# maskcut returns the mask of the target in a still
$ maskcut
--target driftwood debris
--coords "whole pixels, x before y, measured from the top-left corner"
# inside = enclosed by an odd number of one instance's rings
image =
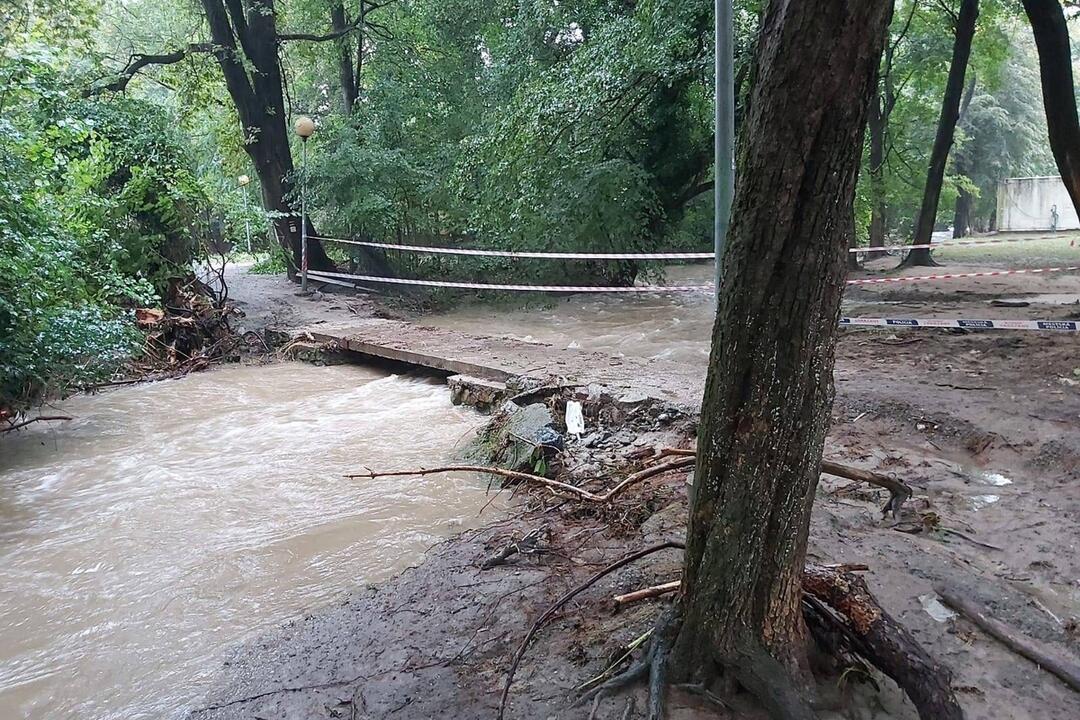
[[[1076,691],[1080,693],[1080,666],[1045,644],[1020,633],[1004,623],[990,616],[987,610],[976,602],[963,596],[954,590],[943,586],[938,586],[934,590],[947,604],[988,634],[1018,654],[1028,659],[1060,679]]]
[[[382,477],[395,477],[420,476],[448,472],[469,472],[494,475],[518,482],[541,485],[559,493],[572,495],[581,500],[598,503],[608,502],[643,480],[671,471],[691,466],[696,461],[691,457],[680,457],[670,461],[653,465],[633,473],[604,493],[596,494],[573,485],[534,474],[487,466],[461,465],[401,471],[355,473],[344,476],[350,479],[372,479]]]
[[[520,540],[512,540],[482,562],[480,568],[484,570],[505,564],[509,558],[516,554],[532,554],[543,551],[541,544],[549,532],[548,526],[544,525],[529,532]]]
[[[877,473],[845,465],[824,459],[821,464],[821,472],[843,478],[865,483],[886,489],[890,492],[890,498],[882,510],[883,514],[892,513],[893,517],[897,517],[903,503],[911,497],[913,492],[909,486],[899,480]]]

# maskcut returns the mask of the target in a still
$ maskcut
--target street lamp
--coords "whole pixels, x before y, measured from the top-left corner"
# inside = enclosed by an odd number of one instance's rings
[[[310,117],[302,116],[294,123],[294,131],[301,138],[302,144],[301,208],[301,293],[308,293],[308,245],[306,207],[307,150],[307,141],[315,131],[315,123]]]
[[[238,183],[241,189],[244,201],[245,234],[246,238],[247,253],[250,255],[252,251],[251,241],[250,224],[248,201],[248,193],[246,189],[250,182],[250,177],[245,174],[238,176]]]

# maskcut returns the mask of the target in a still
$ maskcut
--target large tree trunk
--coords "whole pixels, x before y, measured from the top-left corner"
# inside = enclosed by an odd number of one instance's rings
[[[807,634],[801,611],[801,580],[811,511],[833,396],[832,373],[854,194],[868,104],[872,94],[893,3],[870,0],[824,0],[814,3],[773,0],[765,13],[756,59],[757,77],[740,149],[737,187],[719,297],[700,432],[697,472],[692,492],[679,631],[670,657],[675,677],[708,676],[725,667],[779,717],[810,717],[786,676],[805,678]]]
[[[912,244],[921,245],[931,243],[949,153],[954,141],[955,129],[960,116],[960,108],[964,92],[964,82],[978,15],[978,0],[963,0],[956,24],[953,51],[942,107],[928,170],[921,207]],[[909,251],[903,265],[935,265],[930,251],[927,247]]]
[[[245,149],[252,161],[261,186],[264,209],[275,214],[274,225],[279,242],[290,254],[293,262],[290,277],[301,264],[301,224],[288,200],[294,167],[289,143],[273,0],[250,0],[250,13],[243,12],[244,3],[234,0],[201,0],[215,47],[214,55],[223,73],[227,88],[236,108],[245,133]],[[313,269],[334,269],[319,240],[309,240],[309,266]],[[250,64],[252,71],[248,72],[245,61]],[[314,232],[309,224],[309,235]]]
[[[338,57],[339,79],[342,95],[343,111],[345,115],[350,115],[358,97],[358,84],[353,62],[351,44],[352,40],[346,33],[337,41],[338,47]],[[343,2],[336,2],[331,8],[331,24],[334,31],[344,33],[348,26],[348,21]],[[361,37],[358,43],[362,43],[362,23],[359,32]],[[363,12],[364,2],[360,2],[361,12]]]
[[[1056,0],[1023,0],[1023,4],[1033,30],[1039,57],[1041,81],[1050,143],[1061,176],[1074,205],[1080,214],[1080,129],[1074,89],[1069,31],[1061,4]]]

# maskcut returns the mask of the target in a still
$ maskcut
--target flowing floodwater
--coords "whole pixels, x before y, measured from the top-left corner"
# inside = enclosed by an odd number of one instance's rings
[[[280,623],[311,606],[331,601],[350,586],[382,580],[418,560],[428,546],[477,520],[487,487],[481,479],[461,476],[349,481],[341,474],[364,467],[405,468],[439,463],[481,422],[479,417],[450,405],[447,389],[437,382],[349,366],[322,368],[295,363],[261,367],[231,367],[174,381],[118,389],[98,395],[71,398],[50,412],[76,418],[50,428],[39,424],[0,439],[0,718],[158,719],[182,716],[198,697],[202,681],[219,668],[227,648],[256,631]]]

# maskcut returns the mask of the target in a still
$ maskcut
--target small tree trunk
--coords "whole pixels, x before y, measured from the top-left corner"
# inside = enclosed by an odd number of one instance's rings
[[[921,245],[931,243],[949,153],[954,141],[955,129],[960,116],[960,108],[964,92],[964,82],[978,15],[978,0],[962,0],[955,31],[953,51],[942,108],[931,156],[923,197],[912,244]],[[909,251],[903,265],[934,265],[930,249],[921,248]]]
[[[807,637],[801,609],[801,581],[810,517],[833,396],[834,347],[846,269],[854,193],[868,105],[874,87],[892,4],[873,0],[822,0],[816,3],[772,1],[765,12],[756,56],[757,76],[739,154],[738,181],[718,303],[702,417],[696,478],[692,491],[681,611],[683,620],[670,658],[674,677],[707,676],[724,666],[779,717],[809,717],[797,694],[784,691],[785,677],[805,678]]]
[[[1070,36],[1062,6],[1057,0],[1023,0],[1023,4],[1033,30],[1039,57],[1041,81],[1050,143],[1060,174],[1074,205],[1080,214],[1080,128],[1073,81]]]

